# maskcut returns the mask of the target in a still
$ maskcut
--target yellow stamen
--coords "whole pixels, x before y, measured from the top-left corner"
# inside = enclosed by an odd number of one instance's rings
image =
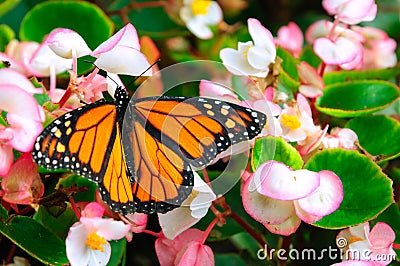
[[[300,120],[295,116],[293,116],[289,115],[283,114],[281,116],[281,124],[293,130],[299,128],[300,128],[301,124]]]
[[[365,240],[359,237],[353,236],[349,238],[349,242],[350,244],[356,242]]]
[[[102,245],[106,244],[107,242],[104,238],[100,236],[95,232],[90,232],[86,241],[86,245],[90,247],[93,250],[99,250],[104,253],[104,249]]]
[[[209,0],[194,0],[191,4],[191,9],[193,14],[196,15],[203,15],[207,14],[207,11],[210,5],[211,5],[211,1]]]

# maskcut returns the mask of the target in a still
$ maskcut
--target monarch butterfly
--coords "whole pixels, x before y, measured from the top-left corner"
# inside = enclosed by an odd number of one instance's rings
[[[194,180],[192,166],[198,167],[207,165],[220,153],[236,143],[251,139],[258,135],[266,122],[266,116],[254,110],[230,103],[209,98],[167,97],[169,96],[151,97],[134,100],[129,104],[129,96],[124,88],[118,87],[114,95],[115,99],[113,104],[102,100],[84,106],[69,112],[58,118],[48,125],[37,139],[32,152],[34,160],[39,165],[52,170],[63,168],[97,182],[102,199],[115,211],[124,214],[137,212],[148,213],[165,213],[179,206],[191,193]]]

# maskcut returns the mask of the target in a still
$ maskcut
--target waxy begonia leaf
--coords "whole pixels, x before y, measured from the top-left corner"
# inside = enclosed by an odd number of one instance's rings
[[[282,60],[281,67],[281,71],[279,77],[280,82],[288,89],[291,91],[297,91],[298,87],[299,87],[300,83],[298,79],[298,74],[296,66],[299,62],[297,59],[292,56],[289,52],[282,48],[278,47],[277,50],[277,57],[281,58]]]
[[[272,160],[284,163],[286,165],[295,170],[302,169],[303,161],[298,151],[291,145],[285,141],[281,138],[268,136],[263,138],[257,139],[253,149],[252,160],[252,167],[254,171],[258,166],[267,161]]]
[[[4,51],[7,45],[10,41],[11,40],[15,38],[15,34],[13,30],[7,25],[5,24],[1,24],[0,27],[0,51]],[[1,11],[1,7],[0,9]]]
[[[319,97],[316,102],[316,108],[321,112],[336,117],[354,117],[374,113],[387,107],[400,97],[400,92],[396,85],[392,83],[384,81],[358,81],[350,83],[339,83],[325,87],[323,96]]]
[[[139,35],[146,35],[154,39],[160,39],[185,35],[189,33],[183,26],[179,25],[172,20],[165,11],[164,7],[160,6],[145,7],[141,8],[139,4],[148,2],[150,1],[137,1],[138,8],[131,8],[128,14],[129,20],[135,27]],[[110,10],[119,10],[131,3],[131,1],[121,0],[120,1],[116,1],[110,6]],[[113,20],[118,24],[123,24],[120,17],[113,17]]]
[[[0,6],[0,16],[2,16],[8,12],[16,6],[21,0],[4,0],[6,1],[1,1]]]
[[[321,65],[322,61],[315,53],[312,46],[310,45],[306,45],[303,49],[303,50],[299,58],[300,61],[304,61],[308,63],[313,67],[317,69]]]
[[[68,260],[66,256],[66,247],[64,242],[38,222],[30,218],[23,216],[16,216],[6,222],[0,222],[0,233],[7,237],[19,247],[38,260],[47,265],[58,265],[67,264]]]
[[[126,248],[127,242],[126,238],[122,238],[122,239],[109,242],[111,246],[111,255],[110,259],[107,264],[109,266],[114,266],[123,265],[125,264],[121,264],[121,261],[125,252],[126,252]]]
[[[360,145],[370,154],[374,156],[381,156],[383,157],[377,161],[384,161],[392,159],[400,155],[400,125],[399,121],[384,115],[379,115],[375,116],[364,116],[355,118],[349,121],[346,127],[350,128],[357,134]]]
[[[0,221],[3,221],[7,220],[9,216],[7,211],[1,204],[0,207]]]
[[[392,180],[385,175],[380,167],[369,158],[353,150],[333,149],[327,149],[312,156],[306,164],[304,168],[314,171],[328,170],[332,171],[340,178],[343,185],[344,194],[344,198],[340,206],[336,211],[314,223],[314,225],[325,228],[338,229],[356,225],[371,220],[382,212],[394,202],[392,187]]]
[[[95,200],[95,194],[97,187],[97,183],[93,182],[86,178],[84,178],[78,175],[73,174],[64,179],[60,180],[61,181],[57,185],[62,186],[65,188],[71,187],[72,185],[76,185],[76,187],[81,188],[86,188],[87,190],[88,191],[80,192],[74,194],[74,200],[77,202],[90,202]]]
[[[392,68],[379,69],[363,70],[339,71],[335,71],[329,72],[324,74],[323,79],[326,85],[338,83],[355,81],[360,80],[388,80],[394,78],[400,74],[400,65],[396,66]]]
[[[77,217],[71,208],[62,208],[57,206],[51,207],[51,211],[43,206],[40,206],[38,211],[34,214],[33,219],[40,223],[60,238],[60,239],[65,240],[68,234],[70,228],[74,223],[78,221]],[[56,212],[59,211],[59,213]]]
[[[113,23],[99,7],[91,3],[83,1],[50,1],[37,5],[28,12],[21,23],[20,34],[21,41],[22,40],[41,42],[46,35],[56,28],[67,28],[75,31],[81,35],[91,49],[93,49],[113,34],[114,28]]]
[[[233,266],[231,265],[240,266],[244,266],[249,265],[237,254],[228,254],[218,255],[219,254],[215,255],[215,263],[216,265],[225,266]]]

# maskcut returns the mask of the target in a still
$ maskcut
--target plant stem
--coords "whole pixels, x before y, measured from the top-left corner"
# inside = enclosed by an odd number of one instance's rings
[[[208,226],[204,232],[203,238],[201,239],[200,243],[204,244],[211,231],[216,224],[217,224],[220,219],[219,217],[216,217]]]
[[[144,229],[142,232],[153,236],[157,238],[161,237],[162,236],[161,232],[158,233],[150,230]]]

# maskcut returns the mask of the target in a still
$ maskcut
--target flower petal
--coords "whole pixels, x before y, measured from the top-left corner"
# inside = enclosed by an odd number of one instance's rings
[[[282,163],[273,161],[268,161],[260,166],[255,172],[253,176],[257,191],[264,195],[275,199],[284,200],[291,200],[303,198],[311,194],[320,184],[320,178],[319,174],[305,169],[294,171],[290,170],[287,166]]]
[[[132,24],[128,23],[127,25],[120,30],[107,40],[105,41],[96,48],[90,55],[96,57],[101,54],[104,53],[111,51],[113,49],[118,46],[125,46],[136,49],[136,50],[140,50],[140,46],[138,36],[136,30]]]
[[[295,212],[293,212],[293,215],[289,217],[286,221],[280,224],[274,224],[276,225],[270,224],[264,224],[265,227],[271,232],[275,234],[277,234],[287,236],[295,232],[300,225],[301,224],[301,220],[296,216]]]
[[[152,73],[151,69],[147,70],[144,74],[141,73],[151,66],[150,65],[145,56],[137,49],[126,46],[118,46],[113,49],[107,52],[98,55],[97,59],[94,63],[100,68],[112,73],[117,74],[123,74],[135,76],[138,76],[142,74],[142,76],[150,76]]]
[[[52,31],[48,36],[44,42],[49,45],[50,49],[59,56],[65,58],[72,58],[74,54],[78,57],[84,56],[90,54],[91,50],[87,45],[83,38],[76,32],[72,30],[65,28],[60,28]]]
[[[71,227],[65,242],[66,242],[66,253],[69,261],[72,266],[77,265],[87,265],[89,261],[89,249],[86,244],[87,237],[89,232],[87,231],[85,226],[79,222],[77,222]]]
[[[9,171],[13,163],[14,159],[13,151],[12,147],[6,144],[1,144],[0,142],[0,176],[5,176]]]
[[[319,171],[320,179],[320,186],[310,195],[297,201],[302,210],[312,215],[317,216],[325,216],[333,212],[338,209],[343,199],[343,188],[342,183],[339,177],[334,173],[330,171],[326,170]]]
[[[269,64],[275,60],[275,55],[271,54],[267,51],[261,47],[257,46],[252,46],[248,51],[248,61],[251,66],[255,68],[260,70],[264,70],[268,68]]]
[[[386,249],[390,247],[393,243],[396,237],[395,233],[391,227],[387,224],[383,222],[378,222],[372,229],[369,234],[368,237],[369,240],[374,249]]]
[[[43,93],[43,92],[42,88],[35,88],[31,82],[25,76],[18,72],[8,68],[4,68],[0,69],[0,84],[12,84],[17,86],[22,89],[31,94],[39,94]]]
[[[44,116],[43,111],[33,96],[22,89],[18,86],[10,84],[0,84],[0,109],[8,112],[8,114],[18,115],[27,119],[38,121],[42,121]]]
[[[59,56],[54,53],[49,47],[49,46],[43,43],[39,47],[35,52],[29,62],[29,68],[32,73],[39,77],[46,77],[50,76],[51,69],[53,68],[56,74],[60,73],[72,68],[72,59],[66,59]]]
[[[249,187],[255,185],[250,185],[253,181],[252,176],[246,180],[242,190],[242,199],[244,208],[249,215],[257,221],[263,224],[278,224],[282,223],[288,219],[294,212],[294,207],[292,201],[286,201],[276,200],[265,196],[259,193],[254,189],[250,190]]]
[[[273,36],[270,31],[263,26],[258,20],[253,18],[250,18],[247,20],[248,24],[248,30],[250,35],[254,42],[255,46],[259,46],[265,49],[272,54],[276,53],[276,50],[275,45],[273,40]]]
[[[32,150],[34,144],[37,137],[42,131],[43,127],[39,119],[35,120],[30,119],[9,113],[7,116],[7,119],[10,125],[6,130],[13,134],[13,138],[8,143],[17,150],[24,152],[28,152]]]
[[[211,30],[208,25],[204,22],[204,20],[197,16],[189,20],[186,24],[187,28],[197,37],[201,39],[210,39],[213,35],[212,31]]]
[[[178,261],[177,265],[182,266],[191,265],[195,266],[208,265],[213,266],[215,263],[214,259],[214,255],[210,247],[206,245],[204,245],[197,241],[194,241],[189,244],[184,252],[181,257],[177,257],[175,261],[175,263]]]
[[[165,236],[169,239],[173,239],[199,221],[199,219],[192,217],[190,207],[188,206],[180,206],[180,207],[168,212],[164,214],[158,214],[159,222],[163,232]]]
[[[106,243],[101,245],[104,250],[103,251],[99,250],[95,250],[89,249],[89,261],[87,265],[90,266],[100,266],[107,265],[109,260],[110,260],[111,254],[111,247],[109,243],[107,241]]]
[[[359,53],[359,47],[351,41],[343,37],[339,37],[335,42],[333,42],[327,38],[320,38],[315,41],[313,47],[314,51],[326,64],[335,65],[348,63],[352,61]]]
[[[294,204],[297,216],[303,221],[310,224],[315,222],[323,218],[323,216],[316,216],[308,213],[302,209],[301,208],[299,205],[297,200],[293,202],[295,203]]]

